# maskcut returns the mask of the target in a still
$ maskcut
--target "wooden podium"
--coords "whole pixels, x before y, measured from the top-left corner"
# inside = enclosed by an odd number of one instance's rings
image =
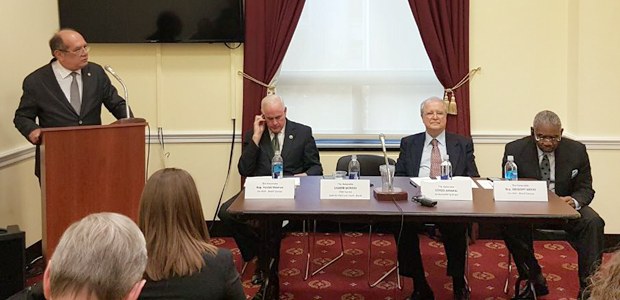
[[[71,224],[92,213],[99,212],[117,212],[125,215],[137,222],[140,197],[145,183],[145,129],[146,123],[144,119],[128,119],[108,125],[42,128],[41,161],[41,182],[43,230],[42,234],[43,254],[46,259],[50,258],[64,231]]]

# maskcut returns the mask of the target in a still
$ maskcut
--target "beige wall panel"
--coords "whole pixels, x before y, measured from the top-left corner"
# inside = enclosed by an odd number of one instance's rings
[[[544,1],[533,0],[515,1],[475,0],[470,2],[470,67],[482,67],[481,72],[472,79],[471,86],[471,123],[472,133],[500,132],[505,133],[520,133],[530,126],[532,116],[540,110],[550,108],[564,116],[566,112],[566,73],[567,15],[566,0]]]
[[[578,126],[574,131],[580,135],[615,138],[617,141],[620,137],[620,127],[617,120],[620,109],[620,94],[617,89],[619,80],[620,60],[620,35],[617,30],[620,26],[620,21],[618,15],[620,11],[620,1],[610,0],[600,0],[598,1],[579,1],[579,30],[578,34],[579,42],[578,78],[579,90],[579,105],[574,107],[578,122]]]
[[[0,168],[0,227],[5,229],[7,225],[19,225],[20,229],[26,233],[26,245],[28,246],[40,240],[42,235],[42,226],[41,191],[37,180],[34,174],[34,159],[29,159],[12,165],[7,168]]]
[[[2,17],[0,21],[0,35],[3,40],[2,55],[0,55],[0,64],[3,68],[3,72],[0,72],[0,119],[3,123],[0,127],[0,153],[29,144],[14,127],[12,121],[22,93],[21,87],[24,78],[30,73],[41,66],[47,64],[52,57],[49,50],[48,41],[58,27],[58,10],[56,1],[38,0],[9,0],[0,2],[0,9]]]
[[[228,130],[232,129],[231,116],[231,63],[232,65],[230,50],[222,44],[207,44],[189,45],[167,45],[162,48],[162,81],[161,126],[169,130]]]

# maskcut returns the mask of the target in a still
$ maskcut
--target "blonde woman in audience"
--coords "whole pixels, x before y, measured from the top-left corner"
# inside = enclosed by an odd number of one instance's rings
[[[607,300],[620,299],[620,249],[614,253],[609,261],[599,267],[598,271],[590,277],[591,284],[586,290],[585,294],[589,293],[589,298],[585,298],[583,299],[598,300]]]
[[[195,182],[189,173],[181,169],[167,168],[158,171],[151,176],[145,186],[140,202],[139,225],[146,239],[148,254],[148,262],[145,273],[147,282],[139,299],[246,299],[238,273],[233,263],[232,254],[228,249],[218,248],[210,243],[209,235]]]

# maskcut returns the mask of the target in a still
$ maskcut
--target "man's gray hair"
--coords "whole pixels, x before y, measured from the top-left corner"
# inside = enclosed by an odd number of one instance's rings
[[[533,123],[533,127],[535,128],[541,125],[549,125],[556,126],[560,128],[562,127],[561,121],[558,115],[551,111],[547,110],[540,111],[542,112],[537,113],[534,119]]]
[[[86,291],[90,296],[95,296],[99,299],[122,299],[129,294],[134,285],[142,279],[147,263],[147,253],[145,239],[138,226],[130,219],[123,215],[115,213],[98,213],[90,215],[71,225],[64,233],[51,259],[50,274],[50,290],[52,296],[75,295],[82,291]]]
[[[263,109],[266,105],[281,104],[282,107],[286,107],[285,106],[284,100],[278,95],[272,94],[265,97],[261,100],[261,109]]]
[[[443,105],[443,101],[441,98],[435,96],[428,98],[421,102],[420,107],[420,113],[422,117],[424,114],[424,108],[427,103],[434,102],[441,102]]]

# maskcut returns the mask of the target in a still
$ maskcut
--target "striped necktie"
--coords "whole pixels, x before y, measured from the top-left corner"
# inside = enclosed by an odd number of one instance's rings
[[[438,141],[434,138],[431,142],[432,146],[431,159],[431,165],[430,176],[433,177],[437,177],[441,175],[441,162],[442,164],[441,156],[438,145]]]

